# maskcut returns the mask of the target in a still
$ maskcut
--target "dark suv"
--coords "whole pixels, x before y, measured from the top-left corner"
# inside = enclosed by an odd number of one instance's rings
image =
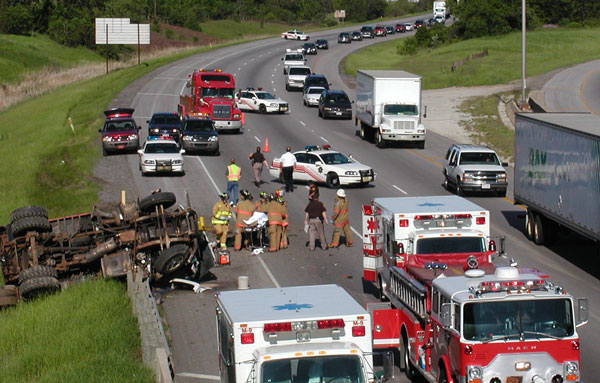
[[[219,135],[214,125],[213,121],[206,117],[186,116],[181,123],[182,147],[187,153],[204,151],[215,155],[219,155]]]
[[[133,117],[134,109],[128,108],[114,108],[104,111],[106,118],[104,126],[99,131],[102,135],[102,145],[103,155],[106,156],[111,153],[124,151],[131,152],[136,152],[139,148],[139,132],[140,128],[136,123]]]
[[[351,101],[345,92],[341,90],[327,90],[323,91],[319,99],[318,108],[318,115],[324,119],[331,118],[352,119],[352,105],[353,101]]]
[[[159,112],[161,113],[154,113],[150,120],[146,121],[148,125],[148,136],[158,136],[164,138],[174,139],[179,145],[180,141],[180,130],[181,120],[177,113]]]
[[[369,26],[363,26],[361,29],[361,33],[363,38],[374,38],[374,31],[373,27]]]
[[[312,86],[317,86],[322,87],[326,89],[329,89],[330,84],[327,80],[325,76],[321,74],[313,74],[306,76],[306,77],[304,81],[303,92],[304,94],[308,88]]]

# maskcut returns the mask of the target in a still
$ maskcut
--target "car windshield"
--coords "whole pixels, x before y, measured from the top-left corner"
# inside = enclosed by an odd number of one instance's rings
[[[311,94],[320,94],[326,89],[322,88],[312,88],[312,87],[308,89],[308,93]]]
[[[383,115],[397,115],[414,116],[418,115],[418,109],[416,105],[384,105]]]
[[[347,95],[345,94],[331,94],[327,96],[327,98],[326,102],[329,103],[350,103],[350,101]]]
[[[256,95],[258,99],[271,100],[275,99],[275,97],[269,93],[267,92],[263,92],[261,93],[256,93]]]
[[[192,132],[210,132],[215,130],[212,121],[208,120],[192,120],[186,122],[183,130],[187,132],[187,131]]]
[[[465,304],[463,310],[463,328],[462,332],[465,339],[478,341],[509,340],[513,337],[527,339],[538,339],[542,337],[560,338],[572,336],[574,332],[572,317],[572,309],[570,299],[557,299],[515,300],[504,301],[473,303]]]
[[[310,68],[301,68],[293,67],[289,69],[289,74],[292,75],[307,75],[311,74]]]
[[[286,55],[285,61],[303,61],[303,56],[300,54],[288,54],[290,55]]]
[[[114,121],[106,122],[105,124],[104,131],[108,132],[127,131],[135,130],[136,124],[135,126],[135,122],[125,120],[127,121]]]
[[[431,254],[454,253],[477,253],[486,251],[484,239],[480,237],[437,237],[435,238],[424,238],[418,239],[416,249],[416,254]]]
[[[344,155],[340,153],[327,153],[319,155],[324,163],[325,164],[330,165],[347,164],[352,162],[349,158]]]
[[[326,383],[365,383],[363,378],[361,362],[359,356],[355,355],[333,355],[329,356],[305,357],[286,359],[270,360],[262,363],[260,383],[317,383],[321,382]]]
[[[218,97],[223,98],[231,98],[231,100],[234,96],[234,89],[230,88],[202,88],[201,91],[201,97],[206,98]]]
[[[166,116],[156,116],[152,118],[151,123],[153,125],[177,125],[181,122],[180,121],[179,117],[176,115],[170,115]]]
[[[179,153],[179,150],[177,144],[163,143],[147,143],[144,152],[148,154],[170,154]]]
[[[467,152],[461,153],[460,160],[460,165],[500,165],[500,162],[498,158],[495,153],[491,152]]]

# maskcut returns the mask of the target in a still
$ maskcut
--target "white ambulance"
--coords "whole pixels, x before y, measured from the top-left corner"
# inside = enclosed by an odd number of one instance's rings
[[[424,261],[431,262],[437,258],[441,262],[454,256],[459,257],[467,253],[490,260],[496,249],[496,244],[490,237],[490,216],[489,211],[461,197],[449,195],[444,196],[395,197],[389,198],[376,198],[367,205],[363,205],[363,279],[375,283],[380,293],[389,281],[389,271],[391,266],[403,267],[412,256],[412,262],[419,262],[419,255]]]
[[[230,291],[221,292],[216,295],[217,305],[217,326],[221,383],[367,383],[375,381],[372,359],[371,315],[341,287],[336,285],[308,286]]]

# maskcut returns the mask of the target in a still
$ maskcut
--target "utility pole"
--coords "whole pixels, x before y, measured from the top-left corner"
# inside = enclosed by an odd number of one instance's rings
[[[522,0],[522,89],[521,102],[523,105],[526,101],[525,95],[526,89],[526,72],[525,74],[526,66],[526,59],[525,61],[526,55],[526,0]]]

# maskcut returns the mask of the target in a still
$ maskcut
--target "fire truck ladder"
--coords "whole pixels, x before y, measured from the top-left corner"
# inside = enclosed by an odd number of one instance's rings
[[[427,289],[421,283],[411,276],[406,271],[395,267],[391,269],[390,285],[389,289],[392,297],[396,299],[411,310],[418,317],[424,321],[427,317],[426,297]]]

